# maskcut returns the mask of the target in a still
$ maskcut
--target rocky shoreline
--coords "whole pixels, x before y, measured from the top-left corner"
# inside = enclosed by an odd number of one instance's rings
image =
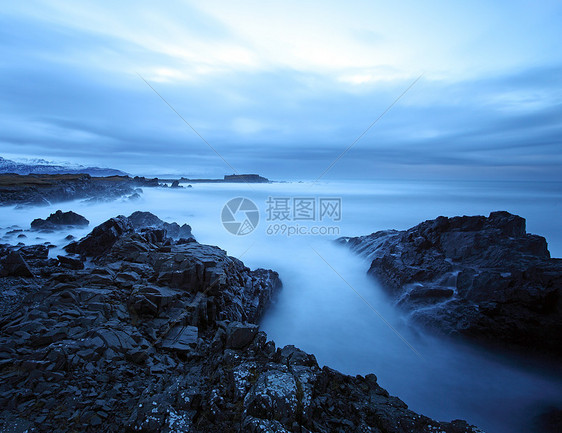
[[[313,356],[291,346],[278,349],[256,325],[282,285],[278,274],[272,270],[250,269],[218,247],[199,244],[192,236],[190,226],[164,223],[151,213],[137,212],[129,217],[117,216],[94,228],[88,236],[66,246],[67,255],[50,258],[46,245],[28,246],[1,245],[0,300],[4,306],[0,322],[0,432],[60,431],[225,432],[480,432],[463,421],[440,423],[410,411],[404,403],[379,386],[375,375],[350,377],[318,364]]]
[[[562,355],[562,260],[551,258],[544,237],[526,233],[524,218],[505,212],[493,212],[488,216],[441,217],[424,222],[406,231],[387,230],[360,237],[340,238],[339,242],[372,260],[368,272],[380,282],[395,303],[409,313],[410,320],[438,333],[466,338],[512,350],[522,350],[559,359]]]
[[[80,199],[92,202],[100,201],[104,202],[118,199],[133,200],[139,199],[143,188],[163,187],[167,188],[169,182],[171,188],[185,188],[179,183],[188,183],[187,187],[192,188],[191,183],[271,183],[268,179],[255,174],[233,175],[225,175],[223,179],[170,179],[148,178],[141,176],[118,175],[102,177],[95,177],[84,173],[74,174],[29,174],[23,175],[12,173],[0,173],[0,205],[38,206]]]
[[[28,205],[37,206],[79,199],[94,201],[110,201],[122,198],[133,200],[140,198],[142,191],[139,187],[154,186],[145,180],[135,180],[127,176],[93,177],[87,174],[56,174],[52,175],[44,174],[19,175],[15,174],[0,174],[0,205]]]

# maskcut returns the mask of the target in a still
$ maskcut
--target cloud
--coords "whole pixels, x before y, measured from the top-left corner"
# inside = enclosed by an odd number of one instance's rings
[[[551,179],[561,162],[562,53],[558,49],[560,7],[548,1],[530,10],[521,3],[504,3],[438,7],[407,2],[400,8],[359,1],[344,8],[337,2],[232,3],[211,1],[197,5],[177,0],[156,8],[152,2],[84,2],[38,1],[7,4],[0,17],[0,154],[64,159],[146,173],[212,173],[219,176],[230,169],[136,74],[143,76],[203,137],[240,171],[259,172],[276,178],[315,178],[348,146],[425,70],[425,75],[336,165],[327,177],[396,176],[500,176],[491,171],[495,166],[503,177],[540,176]]]

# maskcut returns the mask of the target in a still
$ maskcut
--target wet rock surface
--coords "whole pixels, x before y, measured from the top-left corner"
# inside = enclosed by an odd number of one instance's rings
[[[479,431],[462,421],[439,423],[408,410],[404,403],[381,388],[374,375],[351,377],[325,367],[320,369],[314,357],[292,346],[277,348],[256,325],[281,285],[277,272],[263,269],[251,270],[216,246],[174,241],[161,226],[140,227],[125,217],[116,217],[95,228],[87,237],[71,245],[74,261],[48,258],[40,247],[24,249],[5,245],[0,250],[2,257],[13,253],[21,255],[32,275],[7,275],[0,278],[2,297],[13,296],[12,308],[1,311],[0,320],[0,431],[175,432],[472,432]]]
[[[340,242],[372,260],[368,272],[379,280],[396,303],[409,312],[413,320],[440,333],[463,336],[508,348],[529,349],[549,355],[562,356],[562,259],[551,259],[544,237],[526,233],[524,218],[504,212],[493,212],[488,216],[440,217],[434,220],[426,221],[406,231],[387,230],[360,237],[340,238]]]

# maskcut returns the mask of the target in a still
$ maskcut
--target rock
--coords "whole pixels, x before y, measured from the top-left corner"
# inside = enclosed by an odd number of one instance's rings
[[[167,237],[167,233],[165,229],[160,229],[149,227],[151,228],[145,228],[141,230],[143,237],[149,242],[155,244],[160,244],[165,242]]]
[[[94,333],[94,335],[100,338],[104,342],[104,347],[112,350],[116,352],[124,353],[130,351],[136,347],[136,343],[130,334],[121,329],[115,328],[105,328],[99,330]]]
[[[159,179],[157,178],[148,179],[144,177],[135,176],[133,179],[134,183],[136,186],[147,187],[156,187],[160,186]]]
[[[311,367],[318,367],[316,359],[313,355],[308,354],[292,345],[288,345],[278,350],[276,356],[276,361],[284,365],[295,365]]]
[[[143,286],[135,288],[131,294],[129,302],[130,307],[139,315],[147,314],[150,315],[155,316],[167,306],[171,303],[173,299],[178,297],[178,293],[165,287]]]
[[[297,384],[292,374],[288,372],[287,368],[283,366],[267,370],[260,374],[255,384],[244,399],[244,405],[248,414],[257,418],[265,419],[276,418],[283,424],[290,424],[290,421],[296,418],[298,400],[297,395]]]
[[[131,223],[135,229],[139,230],[151,227],[161,229],[165,229],[168,236],[172,237],[174,239],[181,239],[179,238],[189,239],[193,238],[190,225],[185,224],[181,226],[174,222],[172,223],[168,223],[163,221],[155,215],[149,212],[136,211],[128,217]]]
[[[64,256],[58,255],[57,258],[61,264],[70,269],[75,269],[77,270],[84,269],[84,265],[83,262],[78,259],[66,256]]]
[[[59,229],[71,226],[80,227],[89,225],[89,221],[82,216],[72,211],[64,212],[57,210],[56,212],[51,214],[47,219],[36,219],[32,221],[31,228],[35,230],[50,230]]]
[[[180,187],[179,182],[178,180],[174,180],[171,185],[171,188],[180,188],[181,186]]]
[[[134,246],[129,240],[121,245],[122,248],[126,248],[131,253],[141,251],[147,251],[148,246],[143,244],[147,242],[155,244],[165,243],[168,235],[174,238],[188,238],[193,239],[190,226],[186,224],[180,226],[176,223],[168,223],[164,222],[154,215],[148,212],[135,212],[130,217],[120,216],[111,219],[94,228],[91,233],[84,238],[76,242],[71,243],[64,248],[67,252],[86,256],[99,257],[108,252],[124,234],[131,234],[136,231],[141,233],[143,237],[136,237]]]
[[[77,242],[73,242],[65,247],[65,250],[70,253],[96,257],[100,256],[109,250],[121,235],[134,230],[133,226],[127,218],[123,216],[116,216],[94,228],[90,234]]]
[[[19,252],[11,252],[0,262],[1,266],[0,276],[5,276],[30,277],[33,277],[33,274],[29,266],[26,261]]]
[[[128,218],[132,226],[136,229],[140,229],[149,227],[153,227],[160,228],[164,222],[159,218],[155,215],[149,212],[137,211],[128,216]]]
[[[26,261],[38,261],[42,264],[48,257],[49,245],[30,245],[28,246],[23,246],[18,249],[18,251]]]
[[[186,352],[192,350],[192,348],[196,346],[198,337],[198,328],[194,326],[176,326],[170,330],[170,331],[166,337],[162,342],[162,348],[180,352]]]
[[[248,346],[252,342],[258,331],[259,327],[254,324],[246,324],[238,322],[231,322],[226,329],[226,347],[234,349],[241,349]]]
[[[508,348],[527,349],[562,357],[562,260],[550,258],[544,237],[525,233],[525,219],[507,212],[493,212],[488,216],[440,217],[434,220],[426,221],[406,231],[383,231],[356,238],[342,238],[338,241],[372,260],[368,273],[377,278],[400,306],[408,311],[412,320],[440,333],[458,335]]]

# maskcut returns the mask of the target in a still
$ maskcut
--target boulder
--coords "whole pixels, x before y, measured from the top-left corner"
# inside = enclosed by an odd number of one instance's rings
[[[128,217],[132,225],[136,230],[140,230],[152,227],[152,228],[165,229],[167,235],[174,239],[178,239],[182,238],[187,239],[192,239],[193,237],[190,226],[186,224],[180,225],[174,222],[168,223],[163,221],[155,215],[149,212],[137,211]]]
[[[276,366],[277,368],[266,370],[259,376],[255,384],[244,399],[244,405],[248,414],[257,418],[265,419],[276,418],[283,424],[289,424],[290,420],[295,419],[298,401],[297,392],[297,384],[294,377],[285,366]]]
[[[226,347],[234,349],[241,349],[248,346],[253,340],[257,333],[259,329],[257,325],[249,323],[235,322],[230,322],[226,329]]]
[[[70,253],[96,257],[100,256],[108,251],[122,235],[128,232],[132,232],[134,228],[129,220],[124,216],[116,216],[94,228],[90,234],[77,242],[73,242],[65,247],[65,250]]]
[[[82,216],[72,211],[64,212],[57,210],[56,212],[51,214],[48,218],[44,219],[39,218],[32,221],[31,228],[35,230],[50,230],[61,229],[70,226],[82,227],[89,225],[89,221]]]
[[[1,267],[0,274],[2,276],[31,277],[33,277],[33,274],[26,260],[22,256],[19,252],[12,252],[14,251],[8,253],[6,257],[0,262]]]

